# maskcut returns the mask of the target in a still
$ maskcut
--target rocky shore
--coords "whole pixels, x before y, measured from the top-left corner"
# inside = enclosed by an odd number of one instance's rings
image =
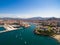
[[[40,35],[49,36],[49,35],[43,32],[41,33],[36,30],[34,30],[34,33],[38,35]]]
[[[34,33],[38,35],[40,35],[49,36],[55,39],[59,42],[60,42],[60,35],[58,34],[51,35],[51,36],[47,34],[38,32],[37,30],[34,30]]]

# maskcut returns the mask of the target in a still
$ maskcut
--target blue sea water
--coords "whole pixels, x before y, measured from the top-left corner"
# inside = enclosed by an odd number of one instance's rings
[[[0,34],[0,45],[60,45],[60,43],[56,40],[50,37],[42,36],[34,34],[34,32],[33,32],[35,28],[34,24],[33,26],[32,24],[29,28],[17,29],[19,30],[9,32],[3,33]],[[1,29],[1,28],[0,27],[0,29]]]
[[[4,27],[0,27],[0,31],[2,31],[6,29]]]

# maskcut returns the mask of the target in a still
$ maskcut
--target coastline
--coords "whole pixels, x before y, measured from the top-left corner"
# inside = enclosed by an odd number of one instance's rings
[[[51,36],[49,37],[51,37],[55,39],[59,42],[60,42],[60,35],[59,34],[55,34]],[[34,33],[40,35],[48,36],[50,35],[48,35],[39,33],[37,30],[34,30]]]
[[[13,26],[9,25],[4,25],[3,27],[7,30],[1,31],[0,32],[1,33],[7,32],[19,29],[22,29],[20,28],[14,28]],[[26,27],[29,27],[31,25],[26,25]]]
[[[60,35],[56,34],[57,35],[52,36],[52,38],[56,39],[59,43],[60,41]]]
[[[49,36],[54,37],[50,35],[45,33],[41,33],[36,30],[34,30],[34,33],[38,35],[39,35]]]

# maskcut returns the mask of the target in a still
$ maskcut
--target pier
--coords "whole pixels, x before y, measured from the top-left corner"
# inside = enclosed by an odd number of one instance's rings
[[[5,24],[1,27],[3,27],[7,30],[0,31],[0,33],[11,31],[18,29],[21,29],[19,28],[15,28],[13,27],[18,25],[14,25],[14,26],[4,23]],[[28,23],[23,23],[22,27],[23,26],[26,28],[30,26]]]
[[[0,31],[0,33],[2,33],[15,30],[18,28],[14,28],[14,27],[10,25],[4,24],[4,26],[3,27],[7,30]]]

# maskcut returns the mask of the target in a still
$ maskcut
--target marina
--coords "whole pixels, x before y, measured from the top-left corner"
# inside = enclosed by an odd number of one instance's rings
[[[0,33],[0,44],[3,45],[13,45],[11,44],[16,45],[38,45],[36,44],[41,45],[59,45],[60,43],[58,43],[58,41],[53,38],[44,36],[39,36],[34,34],[33,32],[35,28],[35,25],[31,24],[32,25],[28,28],[24,29],[18,29],[15,31],[10,31],[9,33],[9,31],[5,33]]]
[[[19,25],[10,25],[5,23],[5,24],[0,26],[0,27],[4,27],[6,29],[2,31],[0,31],[0,33],[2,33],[7,32],[15,30],[20,29],[21,26]],[[25,23],[21,25],[23,26],[21,27],[25,27],[26,28],[30,26],[29,24]],[[18,27],[20,28],[17,28]]]
[[[60,0],[0,0],[0,45],[60,45]]]

